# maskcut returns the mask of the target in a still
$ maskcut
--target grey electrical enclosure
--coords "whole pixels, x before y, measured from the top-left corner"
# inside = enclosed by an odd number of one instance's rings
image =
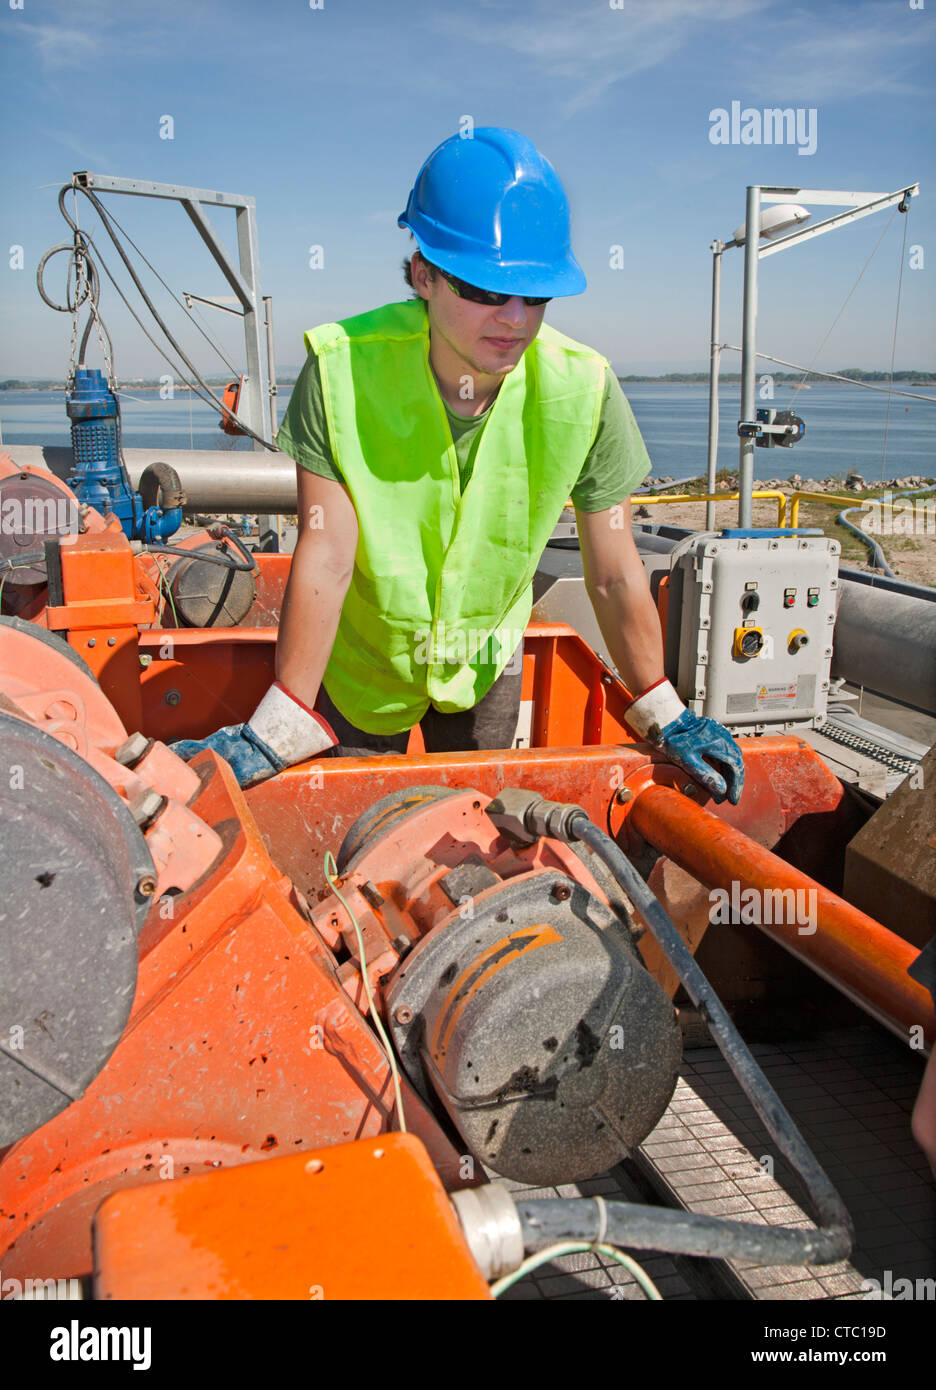
[[[677,546],[671,558],[669,615],[678,628],[678,656],[675,647],[676,631],[667,631],[668,668],[682,699],[696,713],[710,717],[739,732],[777,731],[822,725],[826,716],[838,583],[839,544],[824,537],[737,534],[700,534]]]

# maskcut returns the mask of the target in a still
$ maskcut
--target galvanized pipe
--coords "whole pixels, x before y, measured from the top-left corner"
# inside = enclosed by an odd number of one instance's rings
[[[911,1028],[922,1025],[929,1045],[936,1041],[936,1018],[930,993],[905,973],[919,953],[918,949],[742,833],[671,788],[653,785],[637,795],[627,821],[644,839],[709,888],[755,890],[763,904],[765,891],[790,890],[816,894],[799,901],[815,902],[815,931],[803,932],[797,923],[754,923],[764,932],[908,1043]]]
[[[849,682],[936,715],[936,602],[841,579],[841,595],[834,632],[832,674],[845,677]]]
[[[744,256],[744,286],[743,291],[741,420],[752,422],[755,416],[757,288],[760,227],[761,187],[755,185],[747,187]],[[755,441],[752,437],[745,436],[740,439],[738,526],[744,528],[752,527],[752,510],[753,468]]]
[[[133,487],[138,487],[140,477],[148,464],[159,461],[169,463],[178,473],[187,496],[185,513],[295,513],[297,506],[296,465],[286,454],[243,450],[164,450],[125,448],[123,452]],[[64,481],[73,466],[71,447],[11,446],[8,451],[17,464],[48,468]]]

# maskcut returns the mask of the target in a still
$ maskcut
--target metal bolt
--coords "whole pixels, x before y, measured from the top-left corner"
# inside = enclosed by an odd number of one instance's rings
[[[684,795],[692,799],[696,794],[697,789],[695,784],[691,782],[684,783],[680,789]]]
[[[567,901],[571,896],[571,889],[568,884],[559,882],[553,885],[552,892],[556,899],[560,901]]]
[[[164,702],[171,706],[176,706],[180,704],[182,698],[180,692],[174,689],[167,691],[164,697]]]
[[[139,659],[140,661],[140,665],[144,667],[148,666],[152,661],[152,656],[148,654],[141,654]]]
[[[108,647],[112,647],[116,645],[116,638],[112,636],[107,638],[107,643]]]
[[[150,740],[140,732],[131,735],[116,751],[114,755],[114,760],[125,766],[131,766],[142,758],[150,744]]]
[[[633,799],[634,793],[630,787],[626,786],[622,786],[617,792],[615,798],[616,802],[620,804],[625,804]]]
[[[140,828],[144,828],[159,814],[165,803],[166,799],[149,787],[129,804],[129,810],[135,821]]]
[[[413,1020],[413,1010],[407,1005],[401,1004],[394,1010],[394,1018],[397,1023],[401,1025],[407,1025]]]
[[[157,879],[151,875],[143,875],[137,883],[136,890],[139,895],[146,897],[151,896],[155,893],[157,886]]]
[[[92,648],[96,646],[96,638],[90,638],[87,643],[88,647]]]

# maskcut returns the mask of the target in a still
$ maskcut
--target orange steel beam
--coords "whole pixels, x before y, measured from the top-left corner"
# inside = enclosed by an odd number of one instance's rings
[[[786,921],[753,923],[907,1042],[912,1028],[922,1026],[928,1045],[936,1041],[936,1017],[929,992],[906,974],[919,950],[736,829],[670,788],[654,784],[639,794],[630,811],[629,822],[632,829],[708,887],[728,890],[737,883],[739,895],[752,888],[764,904],[764,893],[787,889],[817,896],[798,900],[815,904],[814,931],[802,930],[806,924]]]

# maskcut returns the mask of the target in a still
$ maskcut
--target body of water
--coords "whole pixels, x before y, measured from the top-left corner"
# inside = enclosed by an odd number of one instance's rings
[[[755,451],[755,477],[786,477],[795,472],[815,479],[857,471],[870,481],[912,474],[936,477],[936,405],[892,396],[885,438],[888,398],[883,394],[845,385],[817,385],[808,390],[776,389],[774,401],[758,401],[758,405],[794,410],[806,421],[806,437],[794,447]],[[708,386],[635,383],[624,387],[649,451],[655,477],[667,476],[680,480],[706,473]],[[218,428],[212,409],[181,391],[170,401],[148,392],[134,399],[121,399],[124,447],[180,449],[186,448],[239,450],[250,447],[249,439],[229,437]],[[0,393],[0,425],[4,445],[69,445],[70,435],[63,392],[9,391]],[[719,467],[737,468],[739,449],[736,427],[739,416],[739,387],[733,384],[720,391]],[[281,420],[292,388],[281,388],[278,401]],[[936,387],[921,391],[936,397]]]

